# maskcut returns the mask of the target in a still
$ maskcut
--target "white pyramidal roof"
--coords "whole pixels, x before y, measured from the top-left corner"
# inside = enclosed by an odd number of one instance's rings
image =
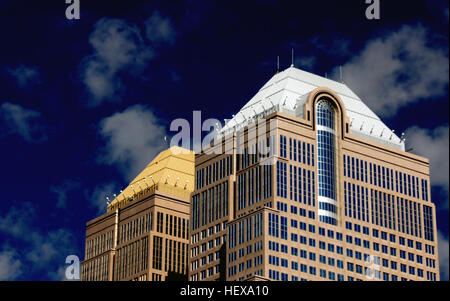
[[[220,132],[220,136],[225,135],[238,130],[275,111],[287,113],[301,118],[305,118],[303,110],[303,106],[311,92],[318,87],[326,87],[337,93],[343,102],[350,121],[350,133],[372,141],[384,144],[404,151],[405,147],[404,140],[400,138],[382,122],[378,116],[363,103],[359,97],[344,84],[301,70],[291,66],[291,67],[273,76],[244,107],[227,122]]]

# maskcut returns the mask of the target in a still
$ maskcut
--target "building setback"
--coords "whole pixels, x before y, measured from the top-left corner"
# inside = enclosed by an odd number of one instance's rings
[[[180,279],[187,275],[188,259],[190,194],[193,190],[194,180],[194,156],[193,152],[177,147],[173,147],[160,153],[108,206],[106,213],[88,222],[86,226],[86,236],[85,259],[81,265],[81,281],[117,281],[121,280],[156,281],[162,281],[173,275],[173,279]]]
[[[344,84],[291,67],[274,75],[242,109],[228,121],[215,142],[195,156],[195,187],[191,199],[191,231],[189,251],[189,280],[280,280],[287,281],[310,280],[381,280],[390,281],[413,280],[439,280],[439,271],[435,207],[430,197],[429,160],[405,151],[404,137],[399,137],[391,130]]]

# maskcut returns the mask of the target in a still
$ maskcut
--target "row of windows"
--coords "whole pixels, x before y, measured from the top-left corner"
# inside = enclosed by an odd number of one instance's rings
[[[200,250],[202,254],[203,253],[214,248],[220,247],[222,244],[226,242],[226,234],[222,236],[217,236],[216,238],[212,239],[207,242],[200,244],[202,245],[196,246],[191,248],[191,257],[194,257],[200,254]]]
[[[229,236],[228,246],[230,249],[242,244],[253,239],[261,236],[263,232],[263,216],[261,212],[244,219],[239,221],[239,222],[228,225]]]
[[[186,269],[188,260],[187,256],[188,244],[173,240],[169,239],[165,239],[165,271],[172,271],[178,273],[184,274],[188,271]]]
[[[195,281],[202,280],[206,279],[207,277],[211,277],[220,272],[220,267],[221,266],[217,265],[213,267],[209,267],[209,268],[202,271],[191,276],[191,281]]]
[[[237,148],[239,151],[236,157],[237,171],[239,171],[257,163],[260,163],[261,161],[274,155],[275,145],[275,136],[270,136],[272,137],[267,137],[265,141],[263,139],[258,142],[258,144],[254,144],[248,147],[244,148],[237,146]]]
[[[315,206],[315,175],[314,171],[309,170],[298,167],[289,164],[289,197],[291,200],[312,206]],[[284,198],[287,198],[287,163],[277,161],[277,196]]]
[[[317,131],[318,153],[318,195],[334,200],[336,200],[336,184],[335,165],[335,137],[333,133],[327,131],[319,130]]]
[[[315,152],[314,145],[309,143],[304,142],[289,137],[289,159],[309,166],[315,166]],[[286,146],[286,136],[280,135],[280,156],[287,159]]]
[[[224,182],[193,196],[192,199],[192,226],[194,230],[209,223],[213,222],[218,219],[228,216],[228,181]]]
[[[415,198],[422,198],[422,200],[428,201],[428,181],[424,179],[421,179],[421,190],[419,186],[419,178],[399,171],[395,171],[395,178],[394,175],[394,170],[374,163],[369,163],[361,159],[344,155],[343,158],[344,176],[359,181],[380,187],[381,188],[393,191]],[[420,196],[420,189],[422,193]]]
[[[139,236],[153,229],[152,225],[153,219],[153,212],[150,212],[134,220],[120,226],[119,231],[119,243],[123,243],[129,240]]]
[[[86,244],[86,260],[91,258],[111,249],[113,246],[113,235],[114,231],[112,230],[106,233],[105,233],[87,241]]]
[[[232,156],[230,155],[216,162],[201,169],[196,171],[196,190],[200,189],[205,186],[215,182],[225,177],[230,175],[232,172]]]
[[[203,256],[199,261],[198,259],[191,262],[191,271],[194,271],[198,269],[199,267],[199,262],[201,267],[220,259],[220,253],[221,252],[217,251],[216,252],[208,254],[208,256]]]
[[[104,255],[87,262],[83,262],[81,269],[81,278],[80,276],[81,281],[108,281],[109,267],[109,253]]]
[[[290,189],[289,187],[290,195],[290,199],[305,204],[312,206],[315,206],[315,172],[310,170],[303,169],[299,167],[289,165],[290,169]],[[298,168],[298,173],[296,172]]]
[[[368,249],[372,248],[369,240],[364,240],[358,237],[354,237],[350,235],[346,235],[346,243],[351,244]],[[379,252],[393,256],[397,256],[397,249],[386,245],[381,245],[377,242],[373,242],[373,250]],[[291,233],[290,239],[294,242],[299,242],[302,244],[314,247],[316,246],[316,240],[313,238],[308,238],[301,235],[299,236],[295,233]],[[343,237],[342,233],[331,230],[326,231],[325,228],[319,227],[318,229],[319,235],[324,236],[326,235],[330,238],[335,238],[339,241],[343,241]],[[272,236],[278,237],[278,215],[271,215],[269,218],[269,232],[273,234]],[[339,254],[343,254],[343,248],[340,246],[336,246],[336,250],[334,244],[329,243],[325,249],[325,242],[319,241],[319,248],[333,252],[335,251]],[[303,222],[291,219],[291,228],[307,231],[307,224]],[[418,251],[422,251],[422,243],[408,239],[407,244],[410,249],[415,247]],[[413,261],[416,259],[418,263],[422,263],[423,259],[421,255],[416,256],[410,252],[408,254],[408,260]],[[402,250],[399,250],[399,257],[406,260],[406,251]],[[399,245],[406,245],[406,239],[403,237],[399,237]],[[373,237],[379,238],[379,230],[373,228]],[[390,233],[389,238],[391,242],[396,243],[396,236]],[[346,221],[346,228],[349,230],[353,230],[352,223]],[[381,230],[381,237],[383,240],[387,240],[387,233]],[[360,225],[354,224],[354,230],[361,233],[361,229]],[[364,226],[363,229],[364,234],[369,235],[369,228]],[[309,231],[313,233],[315,232],[315,228],[313,225],[309,225]],[[286,233],[282,233],[282,227],[280,227],[281,238],[286,239]],[[353,251],[349,249],[347,252],[347,256],[353,257]],[[287,246],[283,251],[283,244],[281,251],[287,253]],[[283,226],[283,217],[280,217],[280,221]],[[269,249],[271,249],[271,242],[269,242]],[[278,249],[274,247],[273,251],[278,251]]]
[[[188,219],[183,218],[166,214],[165,233],[166,234],[180,238],[184,239],[188,239],[189,222]]]
[[[272,196],[272,167],[269,165],[265,165],[261,166],[258,166],[238,175],[237,177],[238,199],[238,210],[241,210],[258,202],[262,200]]]
[[[245,257],[247,258],[253,253],[259,252],[263,247],[263,242],[262,240],[254,243],[255,244],[248,245],[244,248],[242,248],[237,251],[230,252],[228,255],[228,263],[234,262],[235,261],[240,258]]]
[[[226,221],[224,221],[224,222],[216,224],[215,226],[212,226],[207,229],[203,229],[201,232],[193,233],[191,239],[191,243],[194,244],[198,242],[200,238],[200,233],[201,235],[201,239],[204,239],[215,234],[220,232],[221,231],[226,229]]]
[[[386,258],[381,261],[379,257],[366,254],[364,256],[359,252],[355,252],[355,258],[361,260],[364,258],[365,263],[371,263],[373,267],[365,267],[361,265],[349,262],[345,265],[343,260],[337,259],[333,257],[329,257],[319,254],[319,262],[326,265],[340,269],[346,269],[350,272],[355,272],[359,274],[364,275],[369,278],[381,279],[381,272],[380,270],[381,266],[395,270],[399,269],[403,273],[408,273],[413,276],[416,275],[422,278],[424,277],[424,270],[413,266],[408,266],[405,264],[398,265],[398,263],[394,261],[389,262]],[[304,273],[308,273],[308,267],[304,264],[300,264],[292,260],[290,266],[288,260],[284,258],[272,255],[269,255],[269,264],[279,267],[289,268],[295,271],[298,271],[300,265],[300,271]],[[307,250],[300,250],[300,257],[305,259],[309,258],[310,261],[316,261],[316,253],[309,252],[309,256]],[[316,275],[316,268],[310,265],[309,273],[312,275]],[[389,281],[388,274],[384,272],[383,280]],[[292,255],[297,256],[298,253],[296,248],[291,248],[296,252],[292,251]],[[325,278],[322,268],[321,271],[320,277]],[[348,253],[354,250],[347,249]],[[395,280],[395,275],[391,275],[394,276],[391,280]],[[336,280],[331,278],[330,278],[330,280]]]
[[[115,258],[115,267],[114,280],[120,280],[135,274],[143,271],[147,269],[148,255],[148,236],[122,247],[118,249]]]
[[[415,202],[383,192],[372,189],[370,189],[370,209],[369,202],[368,188],[364,187],[344,181],[344,190],[345,216],[359,220],[365,221],[377,225],[402,232],[411,235],[418,237],[422,237],[422,228],[421,205]],[[368,218],[370,214],[371,219]]]

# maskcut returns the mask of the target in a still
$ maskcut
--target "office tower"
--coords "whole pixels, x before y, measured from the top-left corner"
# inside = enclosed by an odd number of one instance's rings
[[[88,222],[86,226],[86,237],[85,258],[81,266],[81,280],[88,281],[109,281],[132,280],[144,281],[148,280],[159,281],[167,280],[167,277],[174,279],[180,279],[187,275],[190,194],[193,190],[194,180],[194,156],[193,152],[175,146],[162,152],[116,197],[108,205],[106,213]]]
[[[191,243],[189,253],[189,280],[276,280],[289,281],[312,280],[381,280],[390,281],[413,280],[439,280],[439,273],[435,207],[430,197],[429,160],[406,151],[404,137],[399,137],[390,129],[344,84],[291,67],[273,76],[258,92],[222,129],[216,141],[195,156],[196,183],[191,205]]]

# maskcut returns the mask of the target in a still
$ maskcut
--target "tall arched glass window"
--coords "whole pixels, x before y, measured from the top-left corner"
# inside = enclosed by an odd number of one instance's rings
[[[317,102],[316,109],[317,146],[318,172],[318,198],[319,208],[318,212],[319,220],[323,222],[335,225],[337,224],[337,209],[336,186],[336,175],[335,152],[335,110],[331,103],[325,99],[321,99]]]

